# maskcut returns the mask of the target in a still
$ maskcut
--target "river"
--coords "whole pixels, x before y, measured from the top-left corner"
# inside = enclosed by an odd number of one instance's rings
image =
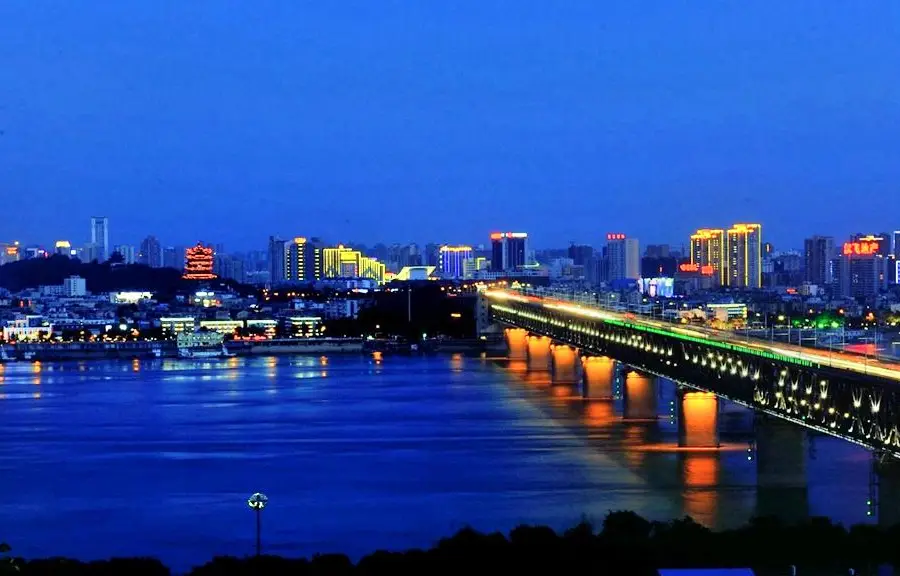
[[[0,365],[0,539],[28,558],[61,555],[88,559],[122,555],[153,555],[180,571],[218,554],[252,554],[256,525],[245,500],[255,491],[265,492],[270,501],[262,516],[262,544],[265,552],[292,555],[339,551],[357,557],[379,548],[425,547],[463,527],[507,531],[519,523],[546,524],[562,530],[585,518],[599,523],[608,510],[630,509],[653,519],[665,520],[688,514],[717,529],[749,520],[756,510],[755,463],[747,459],[750,414],[736,407],[723,407],[721,451],[676,451],[676,427],[667,416],[670,387],[663,387],[659,422],[622,422],[618,403],[580,401],[571,387],[550,385],[548,373],[527,373],[502,361],[458,355],[419,357],[334,356]],[[849,523],[865,521],[870,455],[846,442],[819,437],[811,445],[808,467],[810,513]]]

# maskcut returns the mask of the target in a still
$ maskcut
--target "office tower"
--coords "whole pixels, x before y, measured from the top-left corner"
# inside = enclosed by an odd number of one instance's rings
[[[491,260],[491,270],[500,272],[509,271],[514,271],[527,264],[527,233],[517,232],[494,232],[490,237],[492,245]]]
[[[465,277],[466,267],[466,262],[473,258],[474,253],[472,247],[468,246],[456,246],[444,245],[439,248],[439,265],[442,277],[458,279]]]
[[[246,279],[245,266],[245,261],[240,257],[224,254],[215,253],[214,258],[214,273],[217,277],[225,279],[233,280],[240,283],[244,283]]]
[[[574,265],[579,266],[586,266],[588,262],[594,255],[594,247],[587,245],[577,245],[573,243],[568,247],[568,258],[572,260]]]
[[[670,246],[667,244],[660,244],[658,245],[648,245],[645,250],[644,257],[657,259],[666,258],[670,258]]]
[[[625,280],[637,280],[640,276],[640,269],[641,263],[638,239],[626,237],[623,233],[609,233],[607,239],[608,281]]]
[[[440,266],[440,250],[441,246],[437,244],[433,243],[428,243],[425,247],[425,253],[424,264],[428,266]]]
[[[762,288],[762,253],[761,224],[736,224],[727,231],[727,261],[728,269],[727,282],[730,287],[751,288]]]
[[[385,265],[373,258],[366,257],[359,251],[340,245],[336,247],[321,248],[321,278],[368,278],[383,284],[386,271]]]
[[[311,282],[321,278],[322,264],[321,258],[322,256],[320,246],[304,237],[297,237],[285,245],[284,256],[284,278],[289,281],[298,282]]]
[[[105,261],[103,254],[103,250],[100,245],[93,243],[87,243],[82,250],[82,260],[86,262],[101,262]]]
[[[184,261],[185,248],[181,246],[169,246],[163,249],[163,267],[177,269],[182,269]]]
[[[725,230],[721,229],[700,229],[690,236],[690,263],[701,271],[711,266],[712,275],[720,286],[727,283],[727,267]]]
[[[216,278],[214,271],[214,251],[212,247],[205,246],[199,242],[196,246],[186,249],[184,253],[184,267],[183,278],[190,280],[211,280]]]
[[[91,217],[91,242],[94,246],[97,261],[102,262],[106,261],[110,254],[108,219],[107,217]]]
[[[804,240],[804,248],[805,280],[810,283],[820,286],[824,286],[832,283],[831,267],[830,265],[831,261],[834,256],[834,237],[817,235]]]
[[[151,235],[147,237],[141,242],[138,257],[138,262],[153,268],[157,268],[162,267],[162,250],[161,245],[157,238]]]
[[[895,256],[900,261],[900,230],[892,232],[891,239],[891,254]]]
[[[135,250],[134,246],[126,245],[116,245],[113,249],[113,253],[118,253],[122,258],[122,262],[125,264],[134,264],[136,260]]]
[[[274,236],[270,236],[268,244],[268,259],[269,279],[270,283],[275,284],[282,282],[286,279],[285,272],[285,262],[286,242]]]

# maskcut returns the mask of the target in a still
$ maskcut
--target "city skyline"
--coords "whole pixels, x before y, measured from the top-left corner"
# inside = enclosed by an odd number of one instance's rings
[[[523,0],[514,13],[494,2],[447,6],[299,5],[238,7],[209,3],[199,13],[184,5],[159,13],[151,2],[126,11],[97,2],[48,9],[36,2],[6,6],[0,24],[0,50],[9,56],[0,74],[5,96],[0,103],[0,191],[17,209],[0,214],[1,237],[25,239],[56,230],[57,237],[75,240],[83,234],[83,221],[98,212],[110,217],[112,241],[136,244],[143,235],[173,231],[167,242],[188,245],[207,238],[248,249],[271,235],[313,232],[326,238],[354,240],[473,241],[492,228],[528,230],[538,247],[594,242],[612,229],[643,239],[680,240],[703,221],[762,221],[775,244],[800,247],[805,236],[894,229],[887,210],[844,210],[849,198],[856,205],[874,207],[897,195],[900,167],[894,160],[900,86],[893,71],[900,52],[894,4],[878,3],[861,12],[844,5],[811,11],[805,3],[765,1],[713,10],[705,6],[611,6],[575,0],[561,7]],[[45,202],[15,202],[32,196]],[[48,200],[66,210],[48,210]]]

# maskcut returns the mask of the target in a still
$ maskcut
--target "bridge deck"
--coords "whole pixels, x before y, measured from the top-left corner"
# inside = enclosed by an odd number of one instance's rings
[[[656,320],[633,314],[617,312],[580,302],[544,296],[534,296],[511,290],[492,289],[485,292],[485,296],[497,301],[510,300],[531,303],[570,314],[576,317],[595,319],[614,324],[625,324],[636,329],[656,332],[660,330],[671,337],[694,341],[700,340],[705,343],[726,345],[733,349],[770,354],[777,358],[788,362],[801,361],[811,362],[836,369],[851,371],[859,374],[876,376],[900,382],[900,363],[869,357],[847,354],[839,350],[826,350],[749,338],[742,339],[729,332],[691,325],[679,325]]]

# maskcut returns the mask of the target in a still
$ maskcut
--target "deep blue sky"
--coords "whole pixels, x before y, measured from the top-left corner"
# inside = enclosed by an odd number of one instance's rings
[[[151,232],[168,244],[204,240],[242,249],[264,246],[267,235],[319,235],[334,241],[480,241],[497,228],[529,231],[536,246],[564,245],[570,240],[599,244],[606,231],[623,231],[649,242],[682,242],[693,227],[761,220],[767,240],[798,246],[805,234],[900,229],[900,4],[893,0],[860,3],[757,0],[751,2],[547,0],[403,1],[107,1],[5,0],[0,11],[0,239],[49,242],[57,238],[86,242],[91,214],[110,216],[112,243],[135,243]]]

